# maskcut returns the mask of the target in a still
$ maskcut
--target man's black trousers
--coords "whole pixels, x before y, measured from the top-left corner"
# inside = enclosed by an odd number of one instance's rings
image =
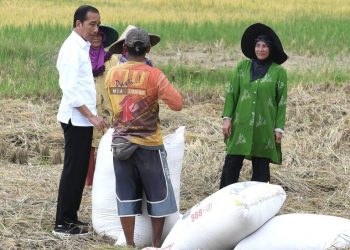
[[[85,127],[73,126],[70,120],[68,124],[60,123],[64,133],[65,148],[64,163],[59,185],[56,216],[56,225],[62,225],[68,223],[75,223],[78,219],[78,212],[80,205],[83,191],[88,170],[90,151],[92,139],[93,127]]]

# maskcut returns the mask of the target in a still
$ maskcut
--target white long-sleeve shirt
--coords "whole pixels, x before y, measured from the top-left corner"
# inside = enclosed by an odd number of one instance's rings
[[[90,43],[86,41],[74,31],[73,31],[63,44],[59,52],[56,66],[59,73],[59,84],[63,94],[57,116],[58,121],[68,124],[68,123],[71,118],[71,123],[75,126],[93,126],[79,111],[77,108],[85,104],[91,112],[95,115],[97,114],[96,105],[96,93],[91,63],[89,55]]]

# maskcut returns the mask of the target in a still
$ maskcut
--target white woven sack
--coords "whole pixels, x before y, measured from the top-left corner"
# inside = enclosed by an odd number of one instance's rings
[[[100,141],[98,149],[94,174],[91,199],[92,199],[92,224],[95,231],[99,234],[106,235],[116,239],[122,230],[122,228],[117,215],[117,206],[115,188],[115,177],[113,163],[113,154],[111,150],[111,146],[113,130],[111,127],[103,136]]]
[[[100,141],[97,157],[92,190],[92,222],[94,230],[98,233],[109,236],[117,240],[116,244],[121,245],[125,244],[125,239],[117,212],[117,206],[115,190],[115,178],[113,164],[113,156],[110,148],[112,137],[113,129],[109,129]],[[175,133],[169,135],[164,137],[164,145],[167,152],[167,159],[170,175],[177,204],[179,207],[180,193],[180,178],[184,153],[184,135],[185,127],[183,126],[177,129]],[[152,241],[152,232],[150,219],[147,213],[145,201],[143,204],[143,215],[136,217],[134,237],[136,246],[150,245]],[[181,215],[177,212],[167,217],[165,221],[162,238],[164,239]]]
[[[350,248],[350,220],[344,218],[332,216],[315,214],[287,214],[277,216],[268,221],[267,223],[254,233],[241,241],[236,247],[235,250],[287,250],[295,250],[302,249],[313,250],[336,249],[345,249]]]
[[[197,204],[185,213],[182,219],[177,222],[163,243],[162,248],[166,248],[174,250],[195,250],[193,249],[209,250],[232,249],[241,240],[256,230],[278,212],[282,206],[286,198],[286,194],[280,186],[266,183],[256,182],[240,182],[228,186],[218,191]]]

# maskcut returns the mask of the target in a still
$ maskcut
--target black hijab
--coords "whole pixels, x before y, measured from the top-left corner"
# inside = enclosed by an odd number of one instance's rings
[[[258,41],[262,41],[266,43],[270,50],[270,54],[269,57],[264,60],[260,60],[255,57],[252,61],[250,71],[250,81],[254,81],[256,80],[264,77],[272,63],[271,56],[273,52],[273,44],[270,38],[266,35],[260,35],[255,39],[254,43],[254,47]]]

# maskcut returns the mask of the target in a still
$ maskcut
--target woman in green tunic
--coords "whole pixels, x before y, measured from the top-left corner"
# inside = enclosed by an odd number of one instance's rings
[[[281,164],[282,160],[281,147],[281,141],[285,123],[287,92],[287,79],[286,70],[280,65],[289,58],[284,51],[280,40],[274,31],[269,27],[259,22],[248,27],[244,33],[241,40],[241,46],[243,54],[249,58],[240,62],[234,70],[232,79],[227,92],[223,114],[223,132],[227,148],[227,152],[221,178],[220,187],[221,188],[238,181],[244,158],[252,160],[253,170],[252,181],[268,182],[270,179],[270,171],[269,166],[270,162],[277,164]]]

